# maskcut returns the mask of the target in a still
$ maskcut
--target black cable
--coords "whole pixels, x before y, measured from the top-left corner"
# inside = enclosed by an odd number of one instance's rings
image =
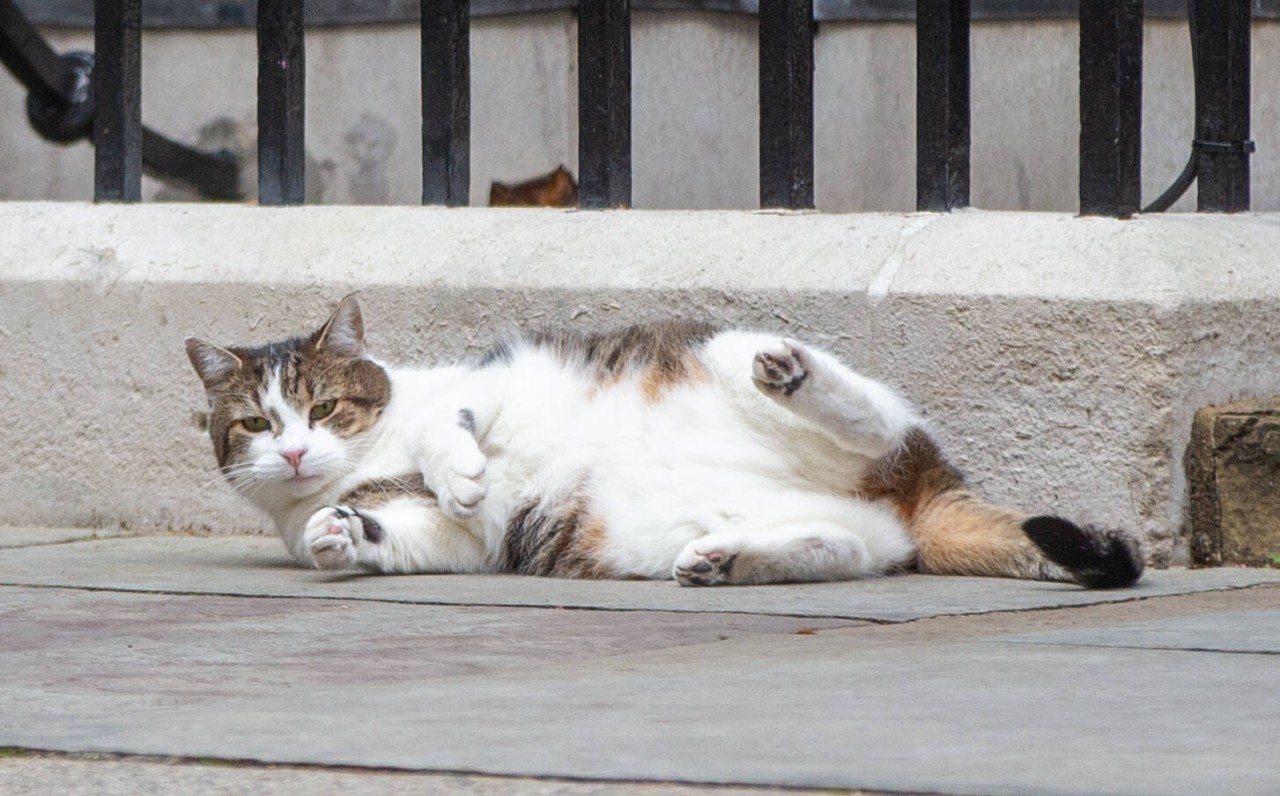
[[[1163,212],[1173,205],[1183,195],[1196,179],[1198,171],[1199,153],[1198,141],[1193,141],[1190,156],[1182,171],[1172,184],[1145,208],[1140,211],[1146,213]],[[1200,87],[1199,82],[1200,76],[1198,52],[1199,48],[1197,32],[1196,13],[1196,0],[1187,0],[1188,24],[1191,42],[1191,53],[1193,72],[1193,91],[1195,96],[1199,95]]]

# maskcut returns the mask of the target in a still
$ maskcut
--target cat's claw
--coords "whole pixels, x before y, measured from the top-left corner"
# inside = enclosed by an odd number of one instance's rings
[[[753,381],[760,390],[772,396],[790,396],[800,388],[808,375],[808,355],[801,343],[788,339],[782,339],[775,345],[760,351],[756,354],[753,363]]]
[[[354,568],[357,561],[356,546],[363,538],[363,522],[351,509],[339,506],[326,506],[313,514],[309,519],[304,530],[303,541],[317,569],[338,570]]]
[[[681,586],[710,586],[721,585],[728,582],[737,556],[718,549],[700,551],[691,543],[678,557],[673,568],[673,577]]]

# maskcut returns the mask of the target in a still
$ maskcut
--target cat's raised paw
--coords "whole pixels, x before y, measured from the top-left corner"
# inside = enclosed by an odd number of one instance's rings
[[[673,568],[673,577],[681,586],[712,586],[728,583],[737,556],[718,549],[699,550],[691,543],[678,557]]]
[[[793,340],[783,339],[775,345],[760,351],[755,355],[753,366],[753,380],[757,387],[767,394],[789,396],[796,392],[803,384],[808,374],[808,356],[801,344]]]
[[[351,509],[340,506],[327,506],[314,513],[309,519],[304,530],[303,541],[317,569],[338,570],[354,568],[357,560],[356,545],[363,537],[363,522]]]
[[[485,475],[487,459],[477,448],[472,454],[455,456],[444,479],[444,488],[438,496],[439,504],[446,514],[455,519],[462,520],[474,515],[487,494],[488,487]]]
[[[469,432],[462,427],[450,428],[450,434],[428,446],[426,454],[419,459],[419,466],[428,488],[435,493],[441,510],[453,520],[465,520],[475,515],[488,490],[486,475],[487,458]]]

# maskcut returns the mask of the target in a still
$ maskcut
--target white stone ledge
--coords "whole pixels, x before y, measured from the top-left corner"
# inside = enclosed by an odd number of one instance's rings
[[[1173,556],[1182,500],[1181,459],[1196,406],[1280,391],[1280,215],[1160,215],[1125,221],[1058,214],[994,213],[831,215],[757,212],[584,212],[396,207],[261,208],[248,206],[0,203],[0,389],[7,421],[0,425],[0,524],[252,528],[262,523],[216,484],[208,445],[191,421],[204,400],[182,353],[181,338],[193,334],[224,342],[257,342],[302,331],[323,318],[330,303],[353,289],[365,295],[371,342],[380,356],[393,361],[475,353],[500,328],[530,322],[589,327],[678,314],[778,330],[825,344],[865,371],[899,386],[926,410],[954,457],[992,498],[1141,530],[1158,561]]]
[[[964,211],[948,214],[825,214],[777,212],[580,211],[331,206],[267,208],[239,205],[103,205],[37,202],[0,204],[0,276],[7,279],[173,283],[214,281],[310,284],[318,280],[376,285],[431,283],[460,287],[716,288],[849,290],[897,293],[988,295],[1137,302],[1168,306],[1188,301],[1247,299],[1280,291],[1280,276],[1273,264],[1280,245],[1280,214],[1203,215],[1185,214],[1151,215],[1128,221],[1047,213]]]

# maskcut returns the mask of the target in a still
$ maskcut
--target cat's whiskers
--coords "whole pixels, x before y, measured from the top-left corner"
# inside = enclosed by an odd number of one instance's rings
[[[223,470],[223,476],[226,481],[235,491],[245,494],[252,494],[272,484],[276,481],[253,462],[248,462],[229,466]]]

